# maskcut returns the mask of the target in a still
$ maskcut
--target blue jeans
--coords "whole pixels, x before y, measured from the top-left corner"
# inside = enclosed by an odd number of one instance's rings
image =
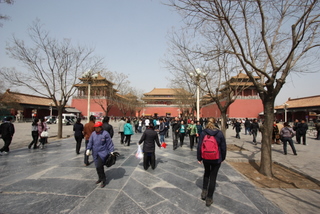
[[[294,154],[298,154],[296,152],[292,138],[288,137],[284,137],[280,140],[283,142],[283,146],[284,154],[287,154],[287,142],[289,142],[289,144]]]
[[[162,135],[161,133],[160,138],[160,144],[164,142],[165,142],[164,139],[165,135]]]

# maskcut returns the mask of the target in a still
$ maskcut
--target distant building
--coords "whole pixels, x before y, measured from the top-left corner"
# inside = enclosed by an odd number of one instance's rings
[[[235,94],[239,94],[234,102],[228,107],[227,114],[228,118],[259,118],[259,113],[263,111],[263,104],[261,100],[255,87],[252,82],[246,74],[241,73],[237,75],[230,78],[231,79],[224,84],[228,83],[233,89]],[[213,117],[217,118],[221,117],[220,111],[216,103],[211,101],[207,96],[202,98],[202,105],[200,117]],[[224,105],[225,99],[222,95],[220,102]],[[225,87],[220,90],[221,95],[227,88]],[[255,79],[259,80],[259,77],[255,77]]]
[[[10,108],[10,114],[18,120],[29,120],[35,117],[39,118],[43,118],[46,116],[52,115],[57,116],[58,112],[52,99],[45,97],[15,92],[11,92],[8,88],[5,93],[1,97],[1,105],[6,105],[6,107]],[[77,114],[81,112],[77,109],[66,106],[64,112],[72,113]]]
[[[137,105],[132,105],[137,102],[137,98],[131,94],[124,95],[120,95],[117,90],[113,88],[114,84],[102,76],[99,72],[97,78],[89,81],[87,78],[79,78],[82,82],[74,85],[77,89],[76,95],[73,96],[71,106],[75,107],[81,111],[83,116],[88,117],[88,87],[90,83],[90,115],[94,115],[97,117],[102,117],[106,115],[119,117],[122,116],[136,116],[136,112],[140,109]]]
[[[183,112],[190,112],[190,102],[187,101],[194,96],[192,94],[182,89],[162,88],[154,88],[153,90],[147,93],[143,94],[145,96],[141,99],[145,102],[143,108],[140,114],[141,116],[166,117],[178,117],[182,116]]]
[[[298,120],[304,119],[309,122],[319,118],[320,114],[320,95],[316,95],[318,96],[313,96],[298,98],[293,99],[289,98],[283,105],[276,106],[275,109],[276,113],[275,114],[276,119],[280,121],[285,121],[286,113],[287,115],[287,122],[292,122],[296,119],[300,119]]]

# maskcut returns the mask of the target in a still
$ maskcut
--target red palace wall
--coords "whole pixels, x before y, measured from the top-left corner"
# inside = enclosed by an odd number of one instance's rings
[[[145,115],[150,116],[154,116],[156,113],[159,116],[165,116],[168,114],[166,113],[171,113],[171,117],[176,117],[180,115],[179,107],[171,107],[166,105],[162,107],[161,106],[153,107],[144,107],[144,108],[140,113],[141,116]]]
[[[261,99],[236,99],[235,102],[230,105],[227,113],[229,118],[258,118],[259,114],[263,111],[263,105]],[[215,104],[210,104],[201,108],[201,117],[214,117],[219,118],[221,115],[217,105]]]
[[[80,111],[81,111],[83,116],[87,116],[87,112],[88,100],[86,99],[72,99],[72,101],[71,106],[74,107]],[[90,105],[90,112],[94,112],[97,115],[105,116],[105,112],[103,110],[100,105],[99,105],[93,100],[91,100]],[[109,110],[108,116],[124,116],[120,110],[115,106],[113,106],[110,111]],[[128,111],[126,116],[130,116]],[[104,103],[106,102],[104,99]],[[137,115],[132,115],[135,116]]]

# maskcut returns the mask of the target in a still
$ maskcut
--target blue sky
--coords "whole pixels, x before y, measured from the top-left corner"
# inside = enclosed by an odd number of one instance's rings
[[[168,87],[168,78],[171,74],[165,69],[165,65],[161,62],[165,57],[166,52],[168,48],[168,36],[173,28],[178,29],[183,25],[182,18],[171,8],[162,4],[160,0],[67,0],[63,1],[51,0],[16,0],[13,5],[0,4],[0,12],[11,17],[10,21],[2,21],[3,27],[0,27],[0,67],[15,67],[19,69],[17,62],[11,59],[6,55],[5,50],[6,42],[11,38],[13,34],[18,38],[24,40],[28,40],[27,29],[38,17],[45,29],[50,31],[50,36],[57,39],[70,38],[74,44],[91,47],[95,48],[95,54],[104,58],[106,68],[111,71],[115,71],[127,74],[132,87],[138,88],[144,92],[148,92],[155,88],[163,88]],[[293,75],[287,79],[287,83],[283,88],[276,101],[277,106],[284,103],[288,97],[293,98],[316,95],[320,95],[319,73],[313,74]]]

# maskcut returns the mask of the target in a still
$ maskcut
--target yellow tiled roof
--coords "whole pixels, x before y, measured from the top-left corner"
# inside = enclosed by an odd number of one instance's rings
[[[293,99],[289,98],[288,101],[284,102],[288,104],[287,108],[289,109],[292,108],[311,107],[316,106],[320,106],[320,95],[316,95],[316,96],[305,97],[301,98],[297,98]],[[278,105],[280,106],[276,106],[275,109],[283,109],[284,107],[284,105]]]
[[[163,95],[161,96],[170,95],[175,95],[180,92],[183,93],[190,93],[183,89],[166,88],[154,88],[153,90],[147,93],[143,94],[144,96],[157,95]]]
[[[55,106],[52,99],[49,98],[32,95],[19,93],[15,92],[11,92],[9,88],[4,94],[4,100],[8,99],[13,100],[21,104],[42,105],[40,106],[50,106],[50,104],[51,102],[53,106]]]

